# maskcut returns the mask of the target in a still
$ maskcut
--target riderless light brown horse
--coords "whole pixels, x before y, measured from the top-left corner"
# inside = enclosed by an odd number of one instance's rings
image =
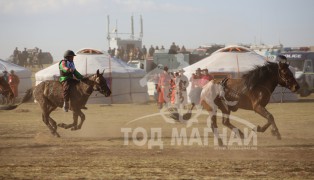
[[[243,75],[241,79],[228,79],[225,85],[229,92],[226,91],[226,97],[234,96],[234,95],[238,96],[238,103],[234,106],[226,106],[220,98],[215,98],[214,102],[222,112],[224,114],[223,119],[223,124],[232,130],[236,127],[230,123],[229,116],[232,111],[237,111],[238,108],[254,111],[259,114],[263,117],[267,119],[267,123],[262,126],[257,126],[256,132],[264,132],[272,124],[272,129],[271,131],[274,136],[277,136],[277,139],[281,139],[281,136],[275,122],[272,114],[265,109],[266,105],[268,104],[271,97],[272,93],[278,84],[289,89],[293,92],[295,92],[300,88],[293,75],[289,68],[289,64],[285,62],[281,62],[277,63],[268,62],[263,66],[258,66],[254,69]],[[216,115],[211,117],[211,125],[212,129],[217,128]],[[244,138],[243,134],[239,129],[239,135]],[[287,60],[284,56],[280,58]],[[221,146],[221,138],[219,142]]]
[[[14,96],[13,92],[8,83],[3,77],[0,77],[0,95],[1,93],[4,98],[2,98],[8,102],[12,102],[11,101],[14,97]],[[18,106],[10,105],[6,105],[8,106],[2,106],[1,105],[0,110],[9,110],[14,109]]]
[[[106,79],[103,77],[103,73],[100,74],[98,69],[96,74],[92,75],[81,80],[74,84],[70,88],[70,108],[73,112],[73,123],[69,124],[59,123],[58,126],[66,129],[71,128],[71,130],[76,130],[81,129],[83,123],[85,119],[85,114],[80,110],[85,107],[86,102],[93,91],[98,91],[103,94],[107,97],[111,95],[111,91],[107,85]],[[42,120],[47,126],[50,130],[53,135],[60,137],[57,131],[57,125],[55,121],[50,117],[50,113],[58,107],[62,108],[64,101],[63,96],[63,92],[62,87],[60,82],[56,81],[49,80],[42,82],[35,87],[33,91],[33,95],[35,99],[39,104],[42,110]],[[23,99],[22,103],[28,100],[32,91],[28,91],[28,92]],[[78,125],[78,115],[81,120]]]

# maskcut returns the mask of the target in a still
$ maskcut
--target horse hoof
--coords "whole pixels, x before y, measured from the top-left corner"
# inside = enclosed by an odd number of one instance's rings
[[[221,139],[219,137],[218,141],[219,147],[223,147],[224,145]]]
[[[261,132],[261,127],[258,125],[256,129],[256,132]]]
[[[72,126],[71,131],[74,131],[78,129],[77,127],[73,127]]]
[[[59,123],[57,126],[64,128],[65,128],[66,125],[63,123]]]
[[[271,130],[271,134],[274,136],[277,136],[278,132],[277,134],[277,130]]]
[[[55,132],[55,136],[59,138],[60,138],[60,137],[59,133]]]
[[[54,132],[51,132],[53,136],[60,138],[58,137],[60,137],[59,132],[58,134],[55,130]]]
[[[240,138],[243,139],[244,139],[244,134],[243,133],[239,133]]]

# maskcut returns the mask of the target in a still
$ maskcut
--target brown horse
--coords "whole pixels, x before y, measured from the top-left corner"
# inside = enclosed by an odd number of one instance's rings
[[[70,108],[73,112],[73,123],[69,124],[59,123],[58,126],[66,129],[71,128],[71,130],[77,130],[81,128],[83,123],[85,119],[85,114],[80,110],[83,109],[89,97],[93,91],[98,91],[103,94],[107,97],[111,95],[111,91],[107,85],[106,79],[103,77],[103,73],[100,74],[98,69],[96,74],[92,75],[81,80],[74,84],[70,88]],[[42,82],[35,87],[33,91],[33,95],[35,99],[39,104],[42,110],[42,120],[47,126],[50,130],[53,135],[60,137],[60,136],[57,132],[57,125],[55,121],[50,117],[50,113],[58,107],[62,108],[64,101],[63,96],[63,92],[62,87],[60,82],[56,81],[49,80]],[[31,91],[28,91],[22,101],[23,102],[27,101],[31,95],[30,96]],[[81,120],[78,125],[78,115]]]
[[[226,97],[235,96],[236,94],[238,103],[234,106],[226,106],[221,98],[215,98],[214,101],[215,103],[222,112],[224,114],[223,119],[223,124],[232,130],[236,127],[230,123],[229,116],[232,111],[237,111],[239,108],[247,110],[252,110],[259,114],[263,117],[267,119],[267,123],[261,127],[262,126],[257,126],[256,132],[264,132],[272,124],[272,134],[278,138],[276,139],[281,139],[281,136],[275,122],[272,114],[266,110],[266,106],[269,102],[272,93],[278,84],[289,89],[293,92],[295,92],[300,88],[293,75],[289,68],[289,64],[282,62],[276,63],[268,62],[263,66],[258,66],[254,69],[243,75],[241,79],[229,79],[225,84],[225,88],[229,89],[226,92]],[[211,117],[211,125],[212,129],[217,128],[216,118],[216,114]],[[243,134],[239,129],[239,135],[244,138]],[[221,146],[222,144],[221,139],[218,139]]]
[[[3,97],[2,100],[3,98],[3,103],[6,104],[12,102],[12,101],[14,97],[14,96],[13,92],[8,83],[3,77],[0,77],[0,93]],[[9,110],[14,109],[18,106],[10,105],[6,105],[8,106],[4,106],[0,107],[0,110]]]

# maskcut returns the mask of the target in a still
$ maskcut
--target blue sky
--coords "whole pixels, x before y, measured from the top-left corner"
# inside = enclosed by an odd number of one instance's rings
[[[277,44],[281,42],[284,46],[307,46],[314,45],[314,0],[308,0],[192,0],[0,0],[0,59],[7,59],[16,46],[20,49],[38,47],[46,51],[50,51],[56,60],[62,58],[63,52],[68,49],[76,50],[87,47],[104,50],[108,50],[107,33],[107,15],[110,15],[111,23],[110,29],[113,29],[117,19],[119,32],[131,33],[131,15],[134,16],[135,33],[139,33],[140,29],[139,20],[141,14],[144,22],[144,31],[143,44],[147,46],[154,45],[169,47],[173,41],[180,46],[184,45],[188,48],[195,48],[200,45],[216,43],[220,44],[253,43]]]

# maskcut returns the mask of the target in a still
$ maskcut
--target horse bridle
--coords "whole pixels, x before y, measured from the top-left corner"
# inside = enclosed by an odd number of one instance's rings
[[[285,87],[290,87],[288,85],[289,79],[286,78],[282,76],[280,72],[280,68],[278,64],[278,75],[279,79],[280,79],[285,83]]]
[[[94,89],[96,91],[101,92],[99,93],[104,93],[105,92],[105,88],[104,89],[105,86],[104,84],[104,87],[100,86],[97,82],[96,84],[96,79],[98,78],[95,74],[95,78],[93,82],[94,82],[93,86],[96,85],[97,85],[97,89],[96,90]],[[106,83],[106,82],[105,81],[105,83]],[[100,87],[100,88],[99,89],[99,87]]]

